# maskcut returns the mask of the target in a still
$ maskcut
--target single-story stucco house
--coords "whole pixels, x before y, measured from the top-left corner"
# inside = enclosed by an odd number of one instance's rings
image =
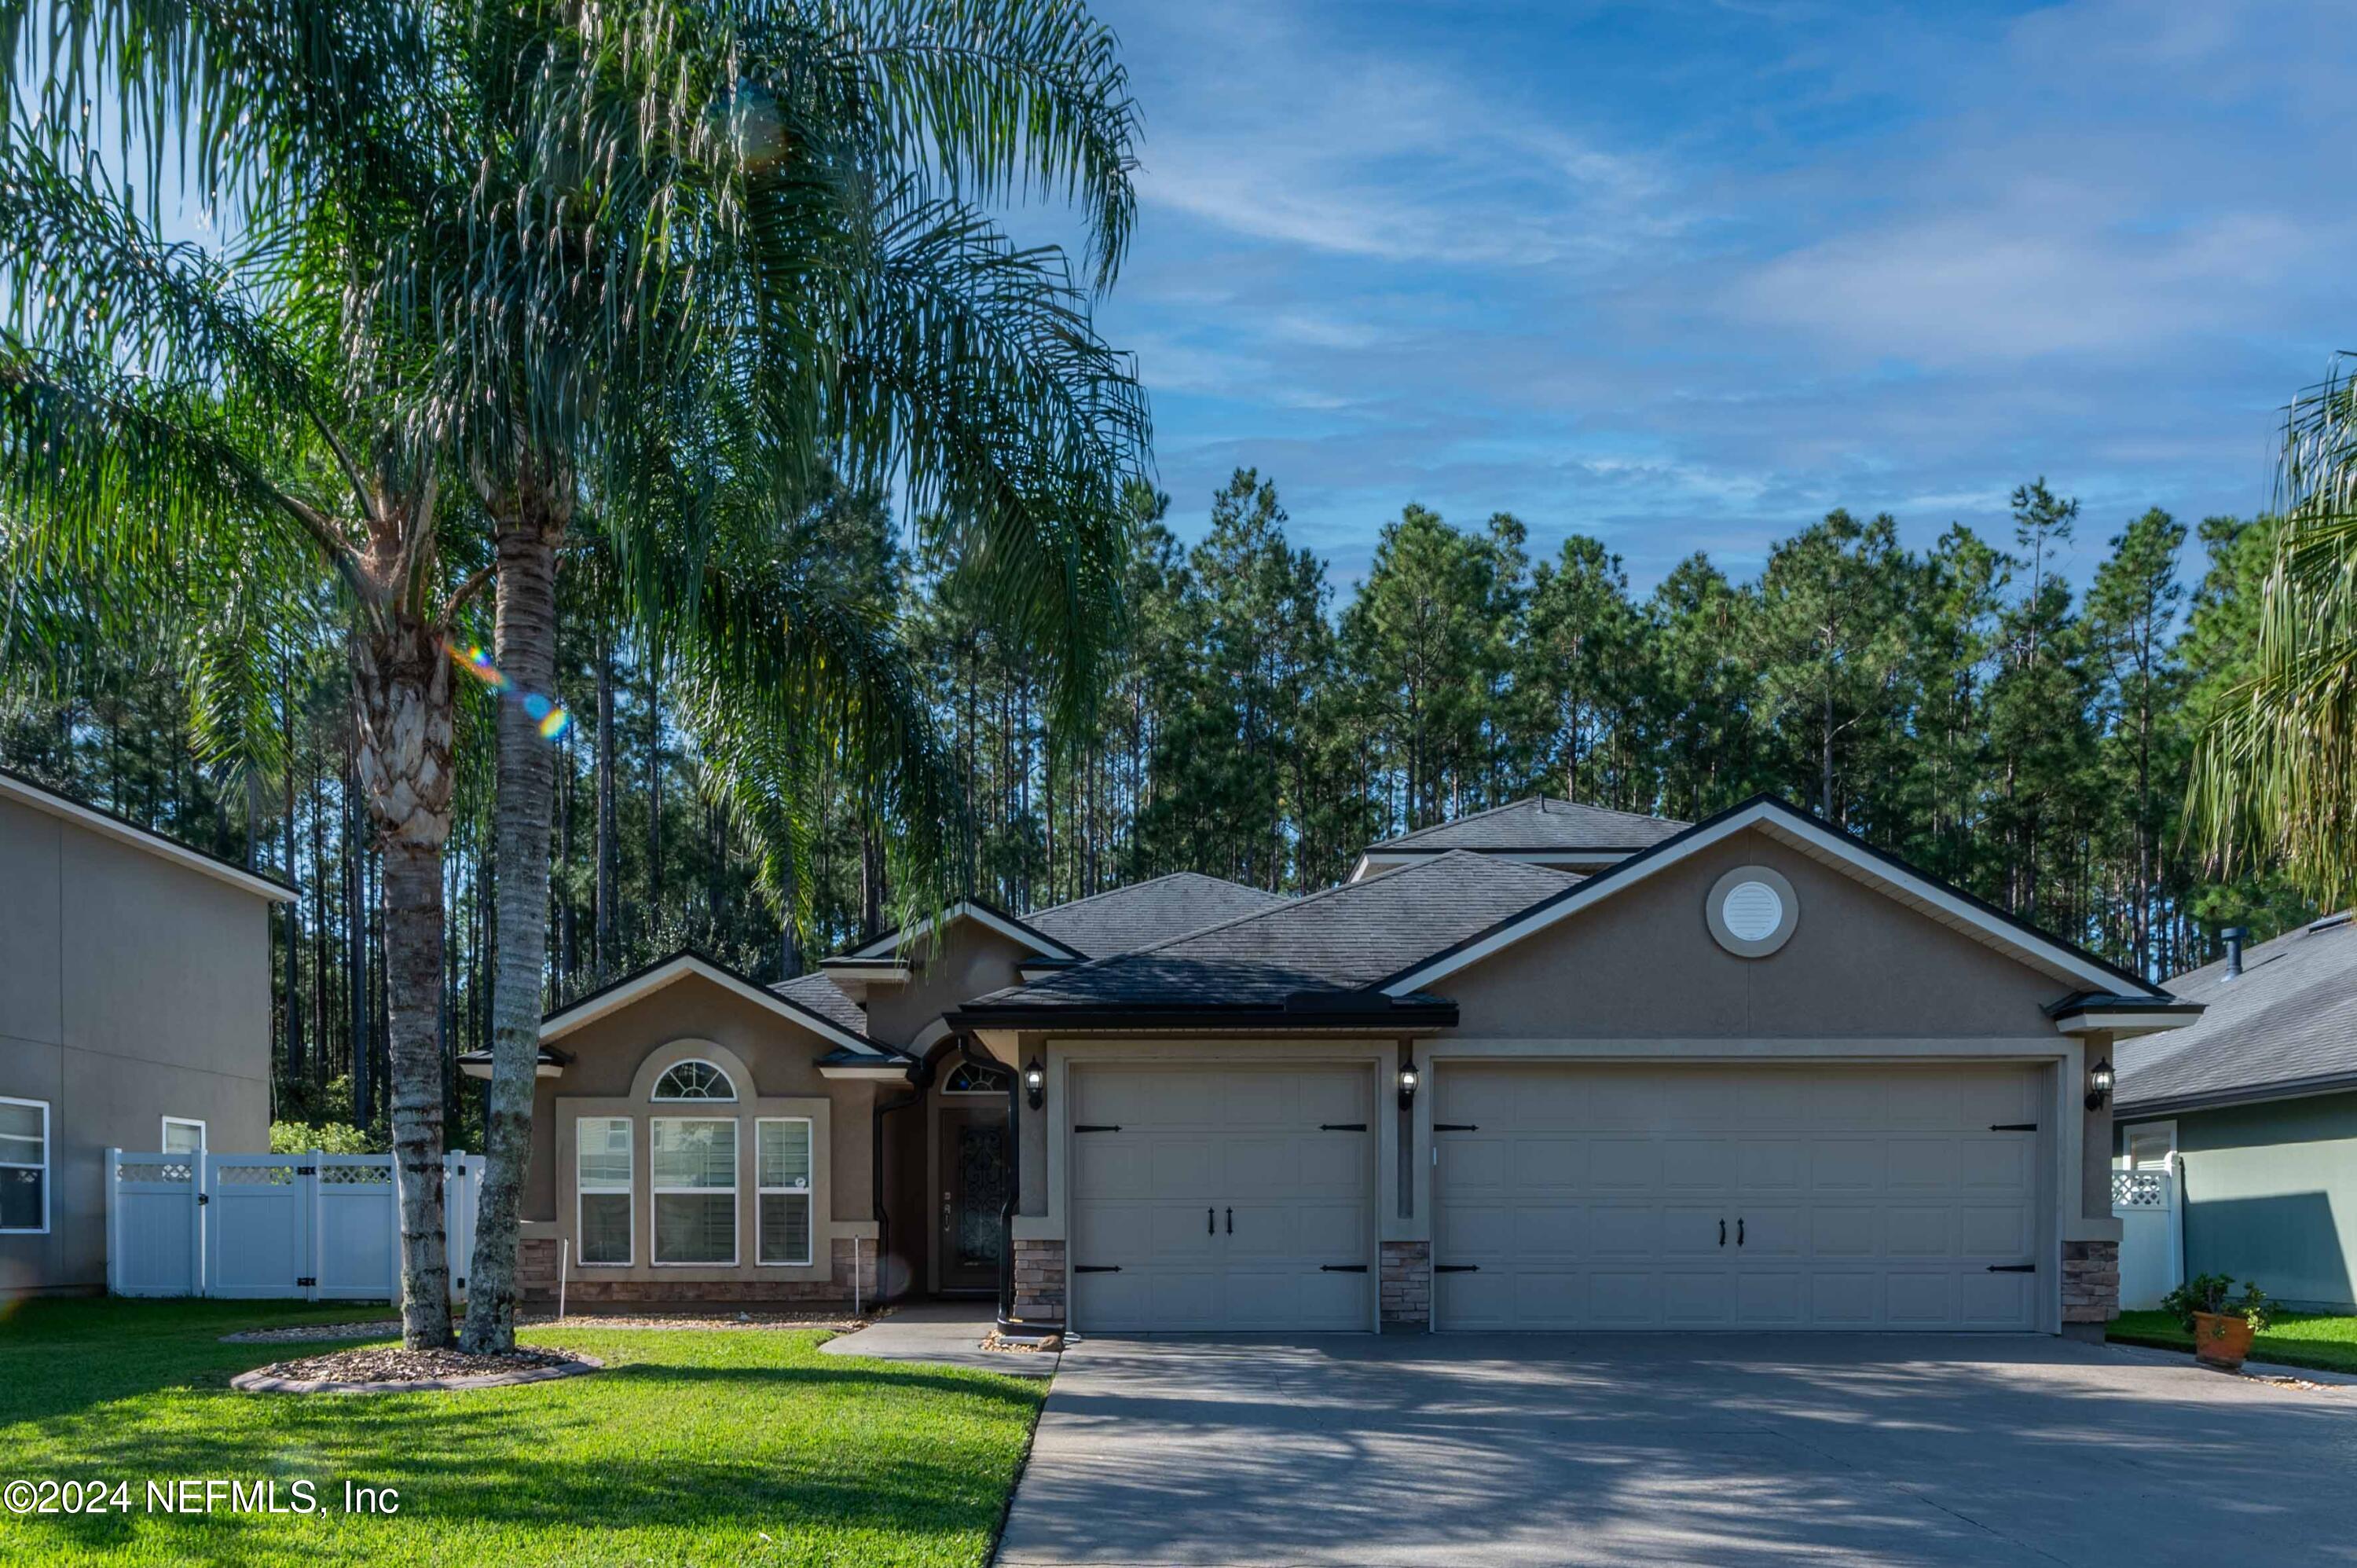
[[[2151,1184],[2176,1207],[2150,1233],[2164,1255],[2139,1272],[2162,1287],[2189,1273],[2221,1273],[2253,1282],[2288,1305],[2328,1311],[2357,1311],[2352,1259],[2357,1259],[2357,924],[2343,911],[2243,951],[2241,932],[2229,933],[2227,957],[2169,981],[2169,991],[2207,1009],[2199,1021],[2181,1030],[2134,1042],[2118,1054],[2116,1157],[2124,1172],[2173,1175],[2176,1186]]]
[[[545,1022],[525,1219],[527,1289],[583,1303],[748,1303],[996,1291],[1012,1326],[1080,1331],[1708,1328],[2101,1331],[2117,1294],[2107,1061],[2118,1039],[2187,1024],[2200,1008],[1937,881],[1800,810],[1763,797],[1693,825],[1534,799],[1370,847],[1348,885],[1293,900],[1192,875],[1167,877],[1019,918],[972,900],[769,988],[686,952],[553,1013]]]
[[[0,1298],[102,1291],[107,1282],[106,1150],[257,1152],[268,1148],[272,1033],[270,908],[295,890],[8,772],[0,772]]]

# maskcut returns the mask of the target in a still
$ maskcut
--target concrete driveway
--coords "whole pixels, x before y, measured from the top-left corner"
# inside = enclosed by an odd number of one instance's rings
[[[1917,1563],[2226,1564],[2357,1562],[2357,1388],[2287,1388],[2125,1351],[2041,1337],[1632,1336],[1092,1340],[1065,1354],[1003,1538],[1001,1564]]]

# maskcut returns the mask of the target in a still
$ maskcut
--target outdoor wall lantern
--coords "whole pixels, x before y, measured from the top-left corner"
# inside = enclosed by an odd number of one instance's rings
[[[1404,1059],[1398,1072],[1398,1102],[1403,1111],[1411,1107],[1420,1081],[1420,1070],[1410,1055]]]
[[[1023,1079],[1029,1107],[1036,1112],[1043,1106],[1046,1078],[1044,1066],[1035,1058],[1023,1070]]]
[[[2115,1083],[2115,1070],[2107,1057],[2090,1068],[2088,1078],[2089,1088],[2085,1097],[2086,1108],[2091,1111],[2099,1110],[2107,1102]]]

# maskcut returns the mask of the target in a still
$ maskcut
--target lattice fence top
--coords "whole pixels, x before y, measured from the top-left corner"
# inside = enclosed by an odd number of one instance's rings
[[[188,1185],[193,1179],[194,1172],[191,1165],[185,1161],[137,1161],[126,1159],[118,1164],[116,1174],[118,1181]]]
[[[285,1164],[240,1165],[219,1164],[214,1166],[213,1176],[216,1185],[223,1187],[246,1186],[287,1186],[299,1179],[294,1163]]]
[[[349,1187],[390,1187],[393,1183],[393,1173],[387,1165],[323,1165],[317,1172],[322,1186]]]
[[[2115,1208],[2166,1208],[2168,1204],[2168,1180],[2165,1174],[2158,1171],[2125,1170],[2113,1172],[2113,1203]]]

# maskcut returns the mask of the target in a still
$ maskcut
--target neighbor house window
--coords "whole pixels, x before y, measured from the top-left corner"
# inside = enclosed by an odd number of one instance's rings
[[[707,1061],[693,1059],[676,1064],[662,1074],[652,1091],[651,1099],[660,1101],[733,1101],[737,1097],[732,1082],[721,1069]]]
[[[808,1265],[813,1262],[813,1122],[807,1119],[762,1119],[757,1123],[758,1219],[759,1263]]]
[[[694,1118],[657,1118],[651,1121],[651,1156],[653,1212],[653,1262],[670,1265],[735,1266],[737,1260],[737,1123],[733,1120]]]
[[[628,1117],[580,1118],[576,1124],[577,1258],[585,1265],[629,1265],[632,1261],[632,1122]]]
[[[167,1116],[161,1119],[161,1151],[167,1154],[187,1155],[202,1154],[206,1148],[206,1124],[203,1121]]]
[[[48,1107],[47,1102],[0,1098],[0,1232],[46,1232],[48,1228]]]

